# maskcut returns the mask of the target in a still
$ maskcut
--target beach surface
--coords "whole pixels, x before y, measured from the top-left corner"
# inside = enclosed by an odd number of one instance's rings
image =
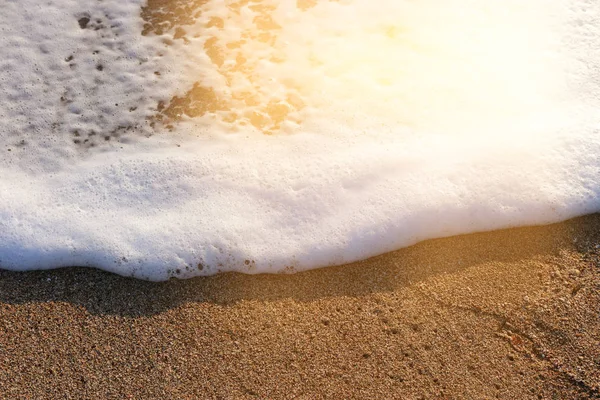
[[[257,272],[276,271],[268,260],[286,260],[304,254],[303,268],[346,262],[432,237],[558,220],[598,210],[597,113],[597,67],[598,7],[586,1],[572,2],[573,29],[563,39],[569,52],[548,53],[545,11],[549,2],[474,7],[468,0],[427,8],[426,2],[404,2],[402,24],[367,1],[355,2],[364,8],[343,10],[337,2],[297,1],[297,10],[286,14],[258,1],[220,2],[173,0],[79,2],[53,0],[42,6],[30,1],[8,2],[0,19],[9,32],[0,37],[4,70],[10,73],[0,86],[0,143],[6,151],[0,160],[1,262],[5,268],[28,269],[87,264],[141,277],[163,279],[230,270]],[[132,279],[90,268],[27,272],[0,271],[0,399],[600,399],[600,214],[562,223],[431,240],[357,263],[288,275],[247,275],[235,273],[157,283]],[[584,121],[569,127],[565,142],[552,142],[556,124],[545,101],[562,92],[546,55],[569,60],[569,79],[586,103]],[[293,132],[311,108],[322,113],[321,102],[350,127],[349,132],[330,137],[339,127],[315,124],[321,136],[266,135]],[[381,112],[392,128],[417,125],[415,140],[364,134],[362,113]],[[433,120],[445,129],[449,121],[460,125],[446,138],[426,135]],[[350,103],[349,120],[338,103],[349,93],[381,102]],[[229,124],[215,144],[201,134],[217,129],[219,122]],[[495,112],[506,112],[533,117],[519,122]],[[475,136],[461,132],[466,120],[478,129]],[[465,54],[473,57],[476,73],[466,69]],[[263,266],[255,270],[253,254],[262,254]],[[511,122],[498,136],[495,121]],[[479,122],[486,120],[494,129],[479,131]],[[200,125],[176,133],[193,119]],[[373,11],[359,22],[355,16],[363,10]],[[593,129],[578,129],[587,120],[594,122]],[[431,76],[444,78],[431,86]],[[274,86],[275,71],[283,78]]]
[[[327,398],[384,399],[441,398],[561,399],[600,398],[600,215],[593,215],[555,225],[508,230],[433,240],[359,263],[289,275],[259,275],[223,274],[212,277],[154,283],[136,280],[86,268],[20,273],[0,271],[0,398],[191,399],[207,398],[224,399],[312,399]]]

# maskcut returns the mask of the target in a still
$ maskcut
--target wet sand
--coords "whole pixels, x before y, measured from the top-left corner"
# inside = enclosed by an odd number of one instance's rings
[[[27,273],[0,271],[0,398],[181,399],[219,398],[302,399],[337,398],[375,399],[452,398],[552,399],[600,398],[600,216],[594,215],[555,225],[501,231],[434,240],[356,264],[290,275],[259,275],[225,274],[207,278],[159,283],[138,281],[90,269],[77,268]]]

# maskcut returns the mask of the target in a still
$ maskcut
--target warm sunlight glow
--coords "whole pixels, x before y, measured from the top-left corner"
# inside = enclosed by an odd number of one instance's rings
[[[196,72],[204,91],[197,94],[198,101],[211,101],[211,107],[203,107],[225,122],[240,126],[252,125],[266,133],[297,130],[299,124],[316,117],[357,124],[362,130],[374,126],[401,131],[405,128],[431,133],[480,135],[484,125],[486,133],[501,131],[504,124],[530,123],[538,110],[547,111],[561,88],[557,64],[549,55],[556,42],[551,29],[551,14],[540,16],[538,7],[523,5],[507,6],[500,2],[491,2],[486,6],[466,7],[463,1],[430,1],[409,2],[387,1],[375,7],[371,1],[356,0],[342,2],[324,1],[305,8],[297,8],[295,2],[267,1],[245,7],[224,6],[219,2],[207,2],[197,24],[188,29],[188,45],[200,47]],[[171,110],[172,116],[180,110]]]

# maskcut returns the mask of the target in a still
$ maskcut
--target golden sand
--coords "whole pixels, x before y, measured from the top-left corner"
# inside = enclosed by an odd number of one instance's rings
[[[311,399],[496,398],[508,399],[549,398],[600,398],[600,380],[600,216],[594,215],[552,226],[509,230],[434,240],[356,264],[289,275],[259,275],[228,274],[190,280],[149,283],[82,268],[24,273],[0,272],[0,398],[190,399],[211,398]]]

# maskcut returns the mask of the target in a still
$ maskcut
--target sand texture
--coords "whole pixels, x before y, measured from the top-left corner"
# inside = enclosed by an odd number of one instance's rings
[[[24,273],[0,271],[0,398],[55,399],[59,398],[88,399],[238,399],[295,399],[344,398],[367,399],[455,398],[552,399],[600,398],[600,216],[595,215],[547,227],[525,228],[435,240],[352,265],[289,275],[259,275],[226,274],[184,281],[176,280],[156,284],[80,268]]]
[[[555,225],[476,234],[429,241],[359,263],[289,275],[247,275],[228,273],[205,278],[154,283],[131,279],[88,268],[19,273],[0,270],[0,399],[539,399],[600,399],[600,215],[593,215]],[[195,13],[206,0],[150,0],[140,11],[144,24],[142,35],[172,35],[164,44],[186,45]],[[182,118],[231,111],[212,91],[195,84],[164,104],[158,104],[150,126],[173,128]],[[267,133],[276,133],[287,115],[303,110],[303,103],[290,99],[288,109],[260,107],[245,122]],[[107,145],[135,132],[133,126],[123,126],[101,133],[64,130],[78,149]],[[117,40],[107,16],[81,16],[74,30],[93,38]],[[77,62],[66,52],[60,60],[69,71],[86,64],[91,73],[109,76],[114,65]],[[210,41],[204,50],[214,65],[222,65],[221,43]],[[253,4],[260,21],[268,32],[267,8]],[[316,0],[297,0],[304,9],[315,7]],[[15,149],[11,156],[24,164],[23,155]],[[216,28],[224,23],[217,17],[208,23]],[[236,59],[235,68],[242,70],[245,59]],[[229,5],[234,8],[249,3],[244,0]],[[478,191],[469,185],[469,194]]]

